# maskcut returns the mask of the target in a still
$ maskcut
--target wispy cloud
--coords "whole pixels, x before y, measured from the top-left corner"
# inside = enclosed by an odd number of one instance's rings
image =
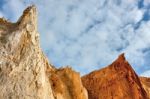
[[[127,58],[139,74],[149,69],[150,64],[147,62],[147,58],[150,58],[149,54],[150,42],[150,35],[149,31],[150,23],[148,16],[148,13],[150,9],[150,4],[149,0],[87,0],[36,0],[38,1],[32,0],[3,0],[6,2],[2,4],[0,12],[6,17],[15,22],[21,14],[23,10],[26,6],[30,4],[34,4],[38,7],[39,13],[39,30],[41,37],[41,45],[45,53],[49,58],[52,63],[58,67],[66,65],[71,65],[75,69],[82,72],[83,74],[88,72],[105,66],[112,62],[120,53],[125,52]]]
[[[146,77],[150,77],[150,70],[144,72],[140,75]]]

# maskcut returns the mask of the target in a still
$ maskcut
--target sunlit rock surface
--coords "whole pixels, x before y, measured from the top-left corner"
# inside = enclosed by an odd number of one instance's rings
[[[110,65],[109,66],[99,70],[94,71],[89,74],[82,77],[82,81],[88,92],[89,99],[150,99],[148,96],[149,96],[149,91],[150,89],[148,89],[150,81],[150,80],[142,79],[142,83],[141,82],[139,78],[128,62],[126,60],[124,56],[124,54],[121,54],[116,61],[115,61]],[[143,85],[141,85],[144,84],[144,88]],[[144,90],[145,89],[147,90]]]
[[[20,18],[16,23],[12,23],[8,21],[3,18],[0,19],[0,92],[0,99],[88,99],[87,96],[87,92],[83,86],[82,85],[81,79],[79,74],[72,70],[68,68],[59,69],[53,68],[55,67],[50,64],[49,64],[46,58],[41,50],[39,43],[39,34],[37,30],[37,12],[35,6],[30,6],[24,11],[22,16]]]
[[[150,99],[150,78],[140,77],[137,75],[125,58],[123,53],[120,55],[117,60],[107,67],[99,70],[94,71],[82,77],[82,81],[79,73],[74,71],[70,67],[62,68],[57,69],[49,63],[47,59],[44,55],[40,47],[39,42],[39,35],[37,27],[37,12],[35,6],[29,6],[23,13],[23,14],[16,23],[9,22],[9,21],[3,18],[0,18],[0,92],[0,99]]]

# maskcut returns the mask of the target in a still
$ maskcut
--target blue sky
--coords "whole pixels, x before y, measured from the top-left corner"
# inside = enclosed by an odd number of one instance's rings
[[[18,19],[22,12],[28,5],[35,4],[38,10],[38,24],[40,35],[41,46],[46,56],[48,56],[50,63],[51,63],[58,67],[69,65],[77,71],[84,74],[96,69],[99,69],[106,66],[116,59],[119,54],[124,52],[127,59],[139,75],[150,76],[150,14],[150,0],[0,0],[0,17],[4,17],[14,22]]]

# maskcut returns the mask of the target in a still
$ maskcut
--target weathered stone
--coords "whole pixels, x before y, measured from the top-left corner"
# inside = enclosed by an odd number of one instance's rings
[[[52,74],[52,72],[49,73],[51,73],[50,78],[50,80],[54,94],[56,99],[88,99],[87,91],[86,90],[82,85],[82,83],[79,73],[76,72],[71,69],[72,68],[67,67],[65,68],[63,68],[55,70]]]
[[[89,74],[82,77],[82,80],[83,84],[86,88],[88,92],[89,99],[149,99],[149,95],[148,91],[145,91],[141,82],[138,76],[132,68],[131,66],[126,60],[124,56],[124,54],[121,54],[116,61],[115,61],[107,67],[104,68],[99,70],[94,71]],[[148,88],[147,86],[147,90],[149,90]]]
[[[23,14],[20,18],[16,23],[12,23],[7,20],[3,18],[0,18],[0,92],[0,99],[89,99],[105,99],[150,99],[150,78],[140,77],[136,74],[130,65],[126,60],[122,53],[117,60],[107,67],[103,68],[104,69],[94,71],[82,77],[82,81],[79,73],[74,71],[69,67],[57,69],[53,65],[48,63],[48,59],[44,55],[40,47],[39,42],[39,35],[37,27],[37,12],[35,6],[30,6],[25,10]]]
[[[82,85],[81,79],[78,73],[75,72],[71,70],[65,69],[63,69],[66,76],[64,77],[64,75],[59,75],[59,71],[50,64],[48,62],[46,58],[41,50],[39,43],[39,34],[37,30],[37,12],[35,6],[30,6],[25,10],[23,14],[20,18],[16,23],[11,23],[4,19],[0,19],[0,92],[0,99],[87,99],[86,95],[87,95],[85,88]],[[61,85],[57,84],[57,79],[59,79],[61,83]],[[56,88],[60,88],[58,87],[63,88],[58,90],[57,92]],[[70,81],[68,82],[63,80],[63,77],[64,79]],[[52,86],[52,84],[56,84],[58,86]],[[76,87],[75,83],[79,84]],[[63,89],[64,86],[67,89]],[[69,78],[65,78],[66,77],[71,77]],[[80,92],[76,91],[80,90]],[[74,77],[76,78],[71,78]],[[69,89],[72,88],[74,89]]]

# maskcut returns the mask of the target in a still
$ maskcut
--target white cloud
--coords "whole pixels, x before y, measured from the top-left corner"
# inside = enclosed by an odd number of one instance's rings
[[[150,77],[150,70],[146,71],[141,74],[140,75],[140,76],[149,77]]]
[[[0,13],[0,17],[3,17],[3,15],[1,11]]]
[[[16,20],[20,16],[23,9],[28,5],[33,3],[38,7],[39,15],[39,29],[41,37],[41,45],[45,53],[48,55],[51,62],[58,66],[65,65],[71,65],[77,70],[83,72],[81,73],[86,73],[94,69],[100,68],[110,63],[122,52],[126,53],[127,58],[139,73],[143,66],[148,65],[145,61],[145,55],[142,51],[142,49],[149,47],[150,40],[149,25],[150,21],[141,21],[145,12],[145,9],[139,9],[137,0],[93,0],[60,0],[38,0],[36,1],[32,0],[28,1],[24,0],[11,0],[3,5],[3,12],[5,17],[11,17],[11,20]]]
[[[144,0],[144,4],[145,6],[149,6],[150,2],[150,0]]]

